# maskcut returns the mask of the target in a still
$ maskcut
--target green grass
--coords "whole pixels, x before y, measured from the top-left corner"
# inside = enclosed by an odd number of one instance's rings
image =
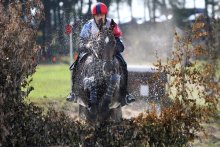
[[[216,74],[219,79],[220,77],[220,60],[218,60],[218,62]]]
[[[66,97],[70,91],[70,84],[71,84],[70,80],[70,76],[69,65],[63,64],[56,64],[52,65],[38,65],[36,71],[36,72],[33,76],[33,80],[30,85],[32,85],[34,88],[33,92],[32,90],[28,97],[32,102],[42,103],[49,100],[56,100],[61,101],[66,99]]]

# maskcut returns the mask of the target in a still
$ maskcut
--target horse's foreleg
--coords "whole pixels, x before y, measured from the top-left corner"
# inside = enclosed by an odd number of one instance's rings
[[[112,99],[114,93],[117,86],[119,86],[120,80],[120,75],[116,74],[112,74],[114,75],[111,75],[109,80],[109,84],[107,88],[107,90],[104,96],[102,103],[102,107],[109,108],[109,106],[108,106],[110,103]]]
[[[97,116],[98,109],[97,108],[97,92],[96,83],[93,75],[92,77],[88,78],[86,78],[83,80],[84,86],[84,90],[88,90],[90,93],[88,100],[88,110],[87,108],[88,113],[85,115],[87,115],[87,119],[89,119],[91,121],[95,121]]]
[[[89,78],[85,78],[83,81],[84,85],[84,90],[86,90],[90,91],[89,104],[93,104],[97,103],[97,90],[95,81],[94,76],[93,76]]]

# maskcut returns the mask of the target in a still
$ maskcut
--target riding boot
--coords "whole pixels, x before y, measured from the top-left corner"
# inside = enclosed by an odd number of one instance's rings
[[[66,100],[68,101],[72,101],[76,102],[74,90],[74,83],[76,76],[75,72],[76,73],[77,66],[79,59],[78,57],[75,62],[70,66],[71,74],[71,91],[69,95],[67,96]]]
[[[71,71],[71,78],[72,76],[71,80],[72,84],[71,82],[71,91],[67,97],[66,100],[69,101],[75,101],[75,97],[74,88],[74,84],[75,74],[73,72],[75,71]]]
[[[123,68],[125,76],[125,85],[126,87],[125,91],[126,89],[125,103],[128,104],[129,104],[135,101],[135,100],[134,96],[130,93],[129,93],[127,84],[128,82],[128,76],[127,65],[126,63],[124,68]]]

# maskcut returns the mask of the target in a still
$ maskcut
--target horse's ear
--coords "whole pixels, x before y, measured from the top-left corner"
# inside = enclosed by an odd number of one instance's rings
[[[113,32],[113,30],[116,24],[112,18],[110,24],[110,28]]]

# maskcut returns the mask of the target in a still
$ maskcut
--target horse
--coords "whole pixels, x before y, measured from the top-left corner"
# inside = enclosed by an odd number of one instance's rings
[[[101,122],[110,120],[118,122],[122,119],[122,110],[121,110],[123,98],[126,96],[123,90],[125,86],[125,80],[120,61],[116,58],[115,39],[112,31],[114,26],[112,24],[110,28],[104,27],[100,30],[99,34],[96,40],[92,40],[93,45],[90,49],[90,52],[84,60],[84,61],[80,62],[80,67],[77,73],[76,81],[74,87],[75,87],[76,95],[79,106],[79,115],[81,118],[93,123],[97,122]]]

